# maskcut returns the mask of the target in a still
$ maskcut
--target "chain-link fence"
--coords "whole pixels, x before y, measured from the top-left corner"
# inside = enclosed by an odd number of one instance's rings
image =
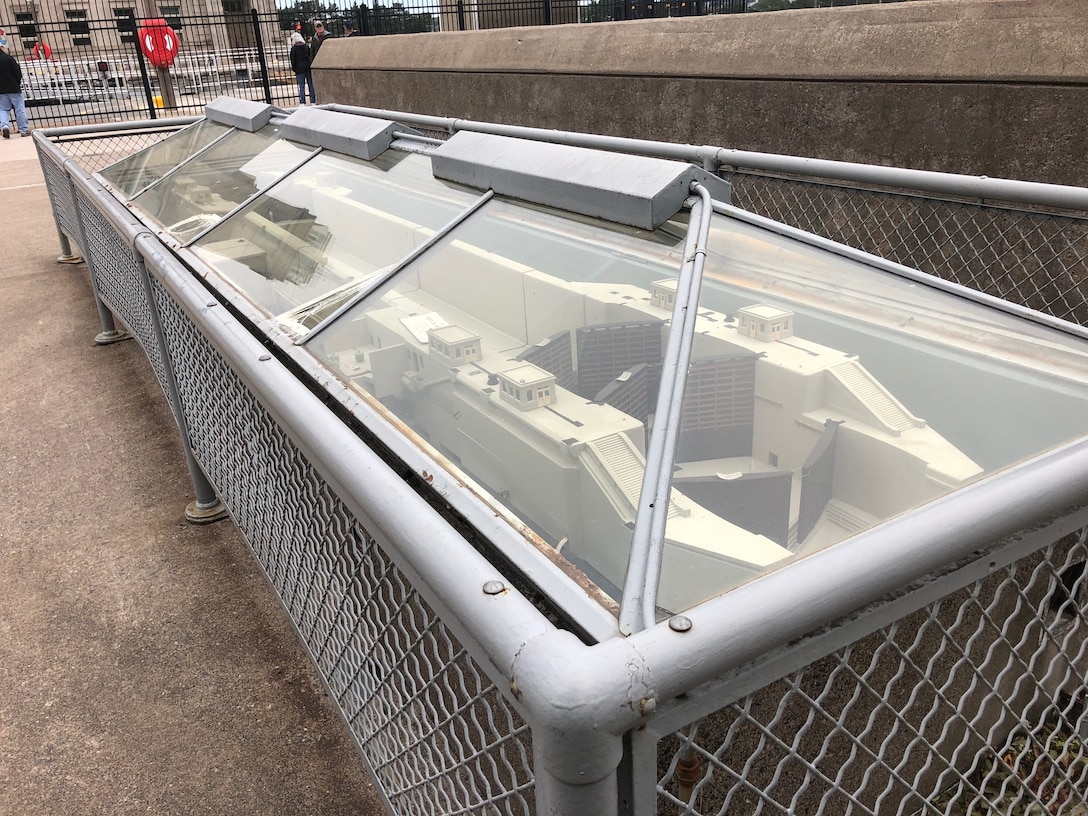
[[[998,202],[985,203],[934,198],[907,191],[891,191],[841,185],[824,180],[792,179],[737,171],[726,175],[734,187],[734,203],[739,207],[798,228],[994,296],[1082,325],[1088,325],[1088,221],[1083,214],[1041,212]]]
[[[1088,754],[1081,742],[1087,723],[1084,702],[1085,654],[1084,572],[1086,531],[1082,530],[975,582],[728,705],[660,742],[659,813],[714,814],[975,814],[1082,813],[1088,783]]]
[[[962,816],[1088,813],[1088,714],[1088,619],[1085,612],[1086,514],[1070,477],[1063,484],[1079,501],[1032,494],[1030,505],[1059,502],[1016,535],[963,546],[951,521],[938,526],[950,554],[946,564],[706,680],[677,685],[669,676],[718,658],[714,648],[680,661],[654,630],[591,648],[568,640],[549,662],[554,684],[586,667],[587,682],[626,690],[619,701],[597,688],[584,688],[588,699],[545,699],[514,668],[532,657],[533,636],[521,635],[507,653],[484,643],[522,625],[517,615],[472,612],[482,593],[467,580],[463,596],[435,588],[473,552],[455,529],[414,562],[378,523],[370,501],[388,486],[370,481],[353,489],[299,432],[278,400],[293,374],[263,385],[251,359],[275,362],[250,325],[230,329],[250,345],[233,352],[216,333],[219,322],[239,322],[221,309],[199,314],[218,302],[172,258],[129,241],[118,223],[132,215],[88,194],[97,183],[63,164],[66,153],[94,167],[162,134],[152,131],[108,135],[98,147],[60,133],[40,154],[59,226],[86,252],[97,290],[143,344],[168,395],[180,405],[195,455],[225,502],[284,605],[395,814],[533,814],[580,789],[581,781],[552,775],[560,750],[591,767],[610,721],[637,699],[639,712],[613,740],[623,757],[607,809],[557,808],[561,813],[688,814],[938,814]],[[789,179],[734,171],[734,204],[1067,319],[1084,321],[1085,218],[1015,205],[938,199],[914,190],[872,190],[823,179]],[[565,710],[562,729],[540,713]],[[642,684],[673,689],[658,701]],[[316,400],[304,422],[318,422]],[[696,633],[707,623],[693,610]]]

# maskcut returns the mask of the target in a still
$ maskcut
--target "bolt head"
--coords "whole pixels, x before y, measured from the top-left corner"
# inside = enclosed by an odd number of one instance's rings
[[[503,593],[506,589],[506,588],[503,582],[495,580],[491,580],[484,583],[482,588],[484,593],[490,595],[497,595]]]
[[[691,619],[681,615],[674,615],[669,620],[669,626],[673,631],[680,632],[688,632],[693,626]]]

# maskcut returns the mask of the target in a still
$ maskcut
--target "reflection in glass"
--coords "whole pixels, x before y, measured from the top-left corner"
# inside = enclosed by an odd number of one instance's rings
[[[268,186],[311,153],[311,149],[278,138],[279,128],[270,124],[257,132],[235,131],[196,158],[180,167],[161,181],[135,198],[134,202],[178,240],[183,243],[214,225],[255,193]]]
[[[825,547],[1017,461],[1088,432],[1088,356],[1081,341],[754,227],[715,215],[683,412],[658,599],[663,614],[684,609],[804,554]],[[472,479],[614,597],[621,593],[681,261],[683,222],[647,234],[496,199],[344,315],[308,346],[341,378],[381,401],[460,474]]]
[[[127,197],[131,197],[166,174],[177,165],[227,132],[230,127],[206,120],[201,121],[103,169],[99,174]]]
[[[302,328],[311,328],[352,294],[357,283],[403,258],[471,204],[480,193],[436,180],[430,172],[430,161],[418,155],[389,150],[371,162],[327,154],[319,155],[196,242],[192,248],[258,306]]]

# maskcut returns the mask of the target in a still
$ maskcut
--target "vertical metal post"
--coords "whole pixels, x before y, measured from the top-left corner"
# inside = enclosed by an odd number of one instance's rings
[[[134,256],[146,297],[156,343],[162,363],[168,400],[174,406],[175,417],[196,499],[185,508],[185,519],[193,524],[208,524],[227,518],[227,511],[192,452],[192,445],[172,363],[167,347],[158,307],[155,297],[145,259],[139,250],[140,241],[150,239],[149,234],[137,237],[134,248]]]
[[[60,250],[60,254],[57,259],[57,263],[70,264],[77,264],[83,262],[83,256],[73,253],[69,238],[63,231],[58,223],[56,225]]]
[[[457,0],[458,31],[466,31],[466,26],[464,2],[463,0]]]
[[[587,785],[569,783],[550,773],[541,757],[537,752],[537,744],[534,740],[534,773],[535,779],[537,812],[558,816],[619,816],[617,797],[616,778],[614,774]]]
[[[691,209],[684,259],[678,277],[675,304],[662,368],[653,429],[647,445],[646,464],[639,500],[620,609],[620,631],[629,634],[653,626],[655,622],[656,596],[660,576],[675,454],[697,313],[712,207],[710,193],[694,181],[691,188],[700,196]]]
[[[619,816],[651,816],[656,813],[657,747],[657,737],[648,729],[639,729],[627,733],[623,739],[624,754],[618,769],[618,808]]]
[[[129,339],[133,336],[127,331],[117,328],[113,314],[104,302],[100,294],[96,280],[94,270],[88,257],[88,271],[93,295],[100,320],[101,332],[95,336],[95,344],[100,345],[108,345]],[[80,242],[83,247],[87,246],[86,231],[80,206],[76,203],[73,207],[79,233]],[[65,166],[66,179],[72,190],[73,203],[77,201],[73,182]],[[58,225],[58,232],[62,234]]]
[[[552,0],[543,0],[544,25],[551,25],[553,21],[552,14]]]
[[[134,27],[134,42],[136,55],[140,71],[140,75],[150,120],[157,119],[157,112],[154,104],[152,91],[144,55],[139,45],[138,34]]]
[[[272,104],[272,98],[266,53],[261,30],[259,14],[255,7],[251,12],[251,16],[255,41],[257,49],[258,60],[266,104]]]

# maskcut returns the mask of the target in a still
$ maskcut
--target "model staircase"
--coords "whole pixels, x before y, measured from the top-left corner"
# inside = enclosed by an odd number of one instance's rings
[[[628,520],[634,520],[645,472],[645,459],[627,436],[617,433],[588,442],[581,455],[589,471]],[[667,517],[672,518],[682,513],[675,500],[676,494],[672,491]]]
[[[856,398],[875,419],[888,429],[896,433],[924,425],[922,421],[912,415],[881,386],[857,361],[848,361],[835,366],[829,369],[830,373]]]

